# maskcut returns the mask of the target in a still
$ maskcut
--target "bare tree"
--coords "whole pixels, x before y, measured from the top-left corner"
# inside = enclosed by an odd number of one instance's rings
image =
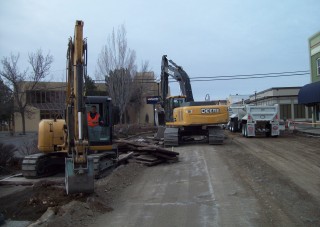
[[[34,140],[24,142],[22,146],[18,149],[20,155],[25,156],[33,154],[40,153],[40,152],[38,148],[38,139],[32,139]]]
[[[14,156],[14,154],[17,150],[17,148],[12,144],[8,144],[0,143],[0,172],[2,171],[9,162],[13,160]]]
[[[45,57],[43,54],[41,49],[40,49],[35,53],[30,53],[29,56],[28,61],[30,64],[32,68],[32,72],[29,79],[34,82],[37,83],[42,79],[49,75],[52,62],[53,62],[53,57],[49,52]]]
[[[153,72],[149,72],[148,67],[149,69],[149,65],[148,61],[143,62],[140,69],[138,74],[138,72],[134,75],[133,82],[133,89],[132,93],[131,100],[130,100],[137,109],[138,107],[138,119],[140,119],[140,108],[143,104],[145,101],[144,102],[144,97],[148,95],[154,94],[154,92],[150,93],[150,88],[152,88],[151,84],[155,82],[155,80]]]
[[[21,72],[18,67],[19,54],[15,55],[13,54],[9,57],[4,57],[1,61],[3,68],[0,72],[0,76],[4,78],[9,85],[13,88],[13,94],[15,102],[15,112],[20,113],[22,121],[22,133],[25,134],[25,118],[26,114],[30,113],[31,109],[27,104],[26,93],[23,91],[33,90],[39,82],[49,74],[50,68],[53,61],[53,56],[48,53],[45,57],[43,54],[41,48],[35,53],[29,54],[28,61],[32,68],[32,72],[28,73],[27,69]]]
[[[12,90],[6,85],[5,85],[0,76],[0,107],[1,105],[0,112],[0,124],[4,123],[8,124],[8,129],[11,129],[12,116],[14,111],[13,110],[13,103]]]
[[[136,63],[135,65],[136,56],[135,51],[128,48],[126,34],[126,30],[123,24],[118,29],[116,33],[113,28],[113,31],[107,40],[107,44],[103,47],[98,60],[98,65],[97,76],[105,78],[106,83],[109,94],[113,101],[113,104],[119,109],[120,121],[122,124],[122,119],[126,109],[131,97],[132,91],[132,77],[136,72]]]

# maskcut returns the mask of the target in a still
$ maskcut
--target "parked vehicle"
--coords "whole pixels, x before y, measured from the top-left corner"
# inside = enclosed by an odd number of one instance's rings
[[[257,135],[262,134],[268,137],[271,136],[276,137],[280,134],[279,119],[279,108],[278,104],[271,106],[257,106],[253,105],[235,106],[230,106],[230,111],[229,130],[233,132],[239,131],[241,130],[243,136],[248,137],[254,137]]]
[[[241,120],[246,114],[245,109],[245,105],[239,104],[241,105],[234,104],[229,107],[229,118],[228,129],[232,132],[236,132],[240,130],[241,130],[242,125],[241,122],[242,122]]]

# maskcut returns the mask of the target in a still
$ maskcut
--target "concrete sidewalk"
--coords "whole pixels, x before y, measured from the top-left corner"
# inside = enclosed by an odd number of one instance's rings
[[[15,135],[10,135],[10,133],[9,132],[5,132],[1,131],[0,134],[0,142],[7,143],[19,144],[23,141],[29,141],[27,140],[37,139],[38,136],[36,132],[26,132],[26,134],[24,135],[17,133],[13,134]]]
[[[310,135],[319,136],[320,136],[320,126],[316,127],[312,127],[311,125],[306,126],[304,125],[296,125],[294,128],[294,132],[296,132]]]

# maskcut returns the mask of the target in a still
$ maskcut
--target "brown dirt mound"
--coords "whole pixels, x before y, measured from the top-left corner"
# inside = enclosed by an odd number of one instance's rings
[[[37,219],[50,207],[55,207],[60,206],[69,202],[75,200],[85,201],[85,195],[77,195],[67,196],[65,192],[64,188],[53,187],[44,185],[42,185],[35,187],[26,187],[26,189],[2,198],[1,199],[0,208],[0,212],[4,215],[6,219],[23,220],[30,220],[32,221]]]
[[[135,163],[130,163],[119,167],[108,176],[97,181],[96,186],[95,193],[89,195],[83,194],[67,195],[63,186],[50,186],[43,184],[27,187],[23,190],[1,197],[0,208],[0,212],[4,215],[5,219],[34,221],[38,219],[46,212],[49,207],[55,214],[52,220],[44,224],[46,225],[60,223],[82,225],[92,221],[92,218],[100,213],[104,213],[112,211],[113,199],[121,194],[124,188],[132,184],[135,178],[145,167]],[[80,223],[76,222],[78,216],[79,218],[83,212],[84,218]],[[69,216],[73,220],[69,221]]]

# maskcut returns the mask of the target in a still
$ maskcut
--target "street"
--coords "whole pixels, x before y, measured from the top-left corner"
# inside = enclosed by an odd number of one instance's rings
[[[180,162],[173,165],[161,165],[146,169],[141,176],[118,197],[113,205],[114,211],[101,215],[96,221],[95,225],[100,226],[320,226],[320,162],[319,139],[299,137],[290,135],[277,138],[243,138],[239,134],[231,135],[225,144],[221,146],[199,145],[183,145],[174,150],[180,152]]]
[[[54,204],[59,209],[48,220],[36,225],[40,226],[190,226],[320,226],[320,139],[302,135],[288,134],[282,135],[277,138],[244,138],[239,134],[235,134],[225,131],[228,137],[224,145],[215,146],[204,144],[186,144],[172,149],[180,153],[178,163],[162,164],[151,167],[145,167],[138,164],[133,160],[127,165],[122,165],[105,178],[99,179],[96,183],[95,194],[87,196],[83,195],[71,197],[66,197],[62,187],[55,188],[46,186],[28,187],[23,191],[20,187],[17,192],[0,198],[5,204],[0,205],[0,211],[7,215],[4,211],[12,211],[11,215],[12,219],[35,221],[35,208],[37,213],[44,212],[44,202]],[[14,212],[17,206],[22,207],[18,214]],[[10,190],[10,188],[2,186],[2,189]],[[24,202],[16,198],[25,198]],[[30,204],[30,197],[34,203]]]

